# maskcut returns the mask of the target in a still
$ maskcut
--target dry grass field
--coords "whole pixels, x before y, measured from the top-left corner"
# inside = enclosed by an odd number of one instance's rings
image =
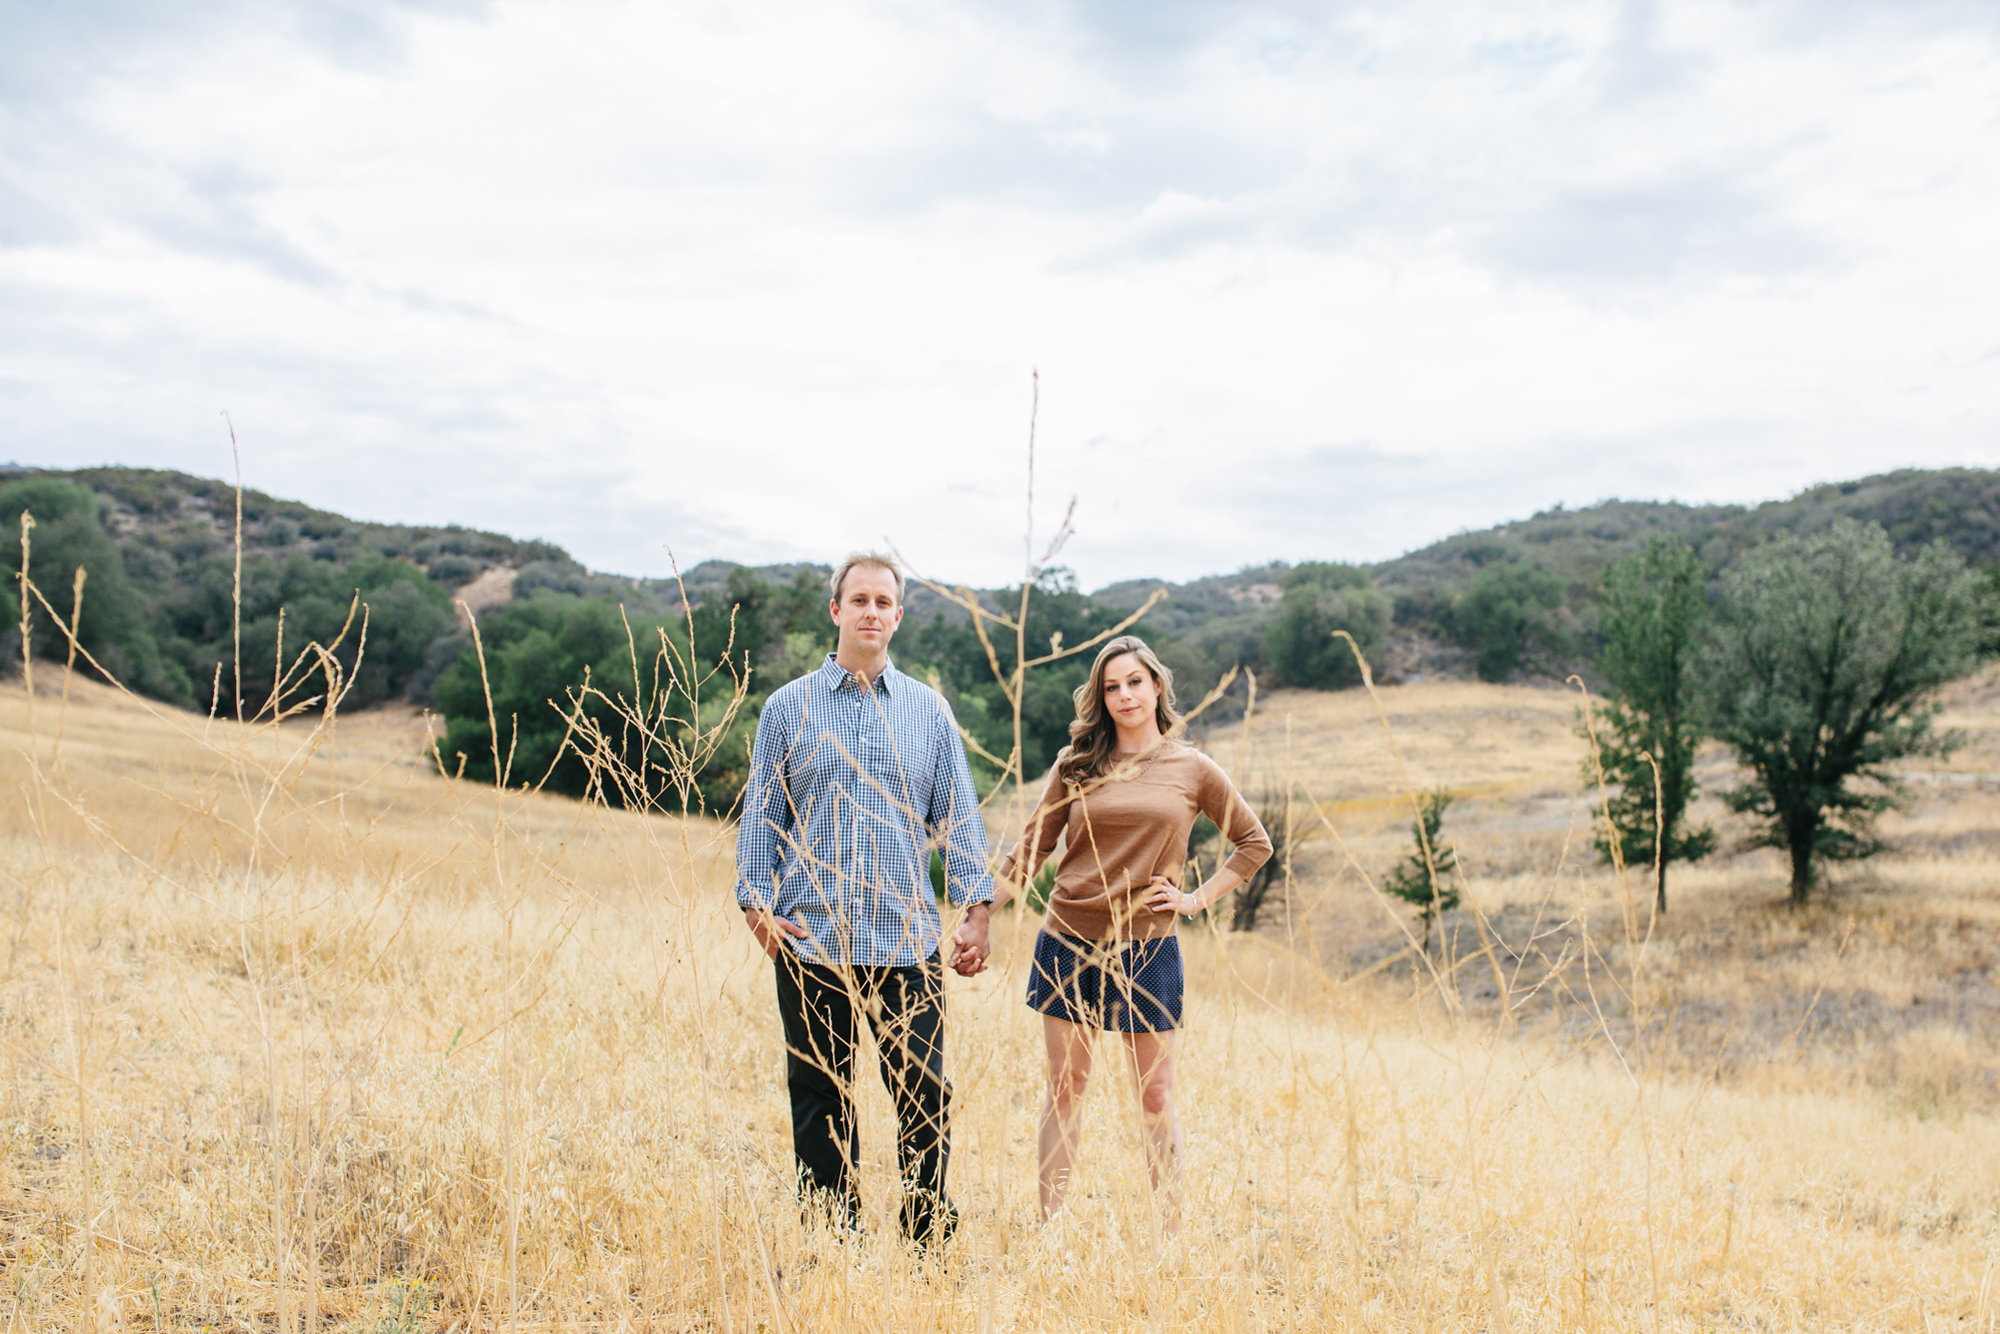
[[[1787,912],[1779,863],[1725,821],[1725,853],[1674,877],[1668,915],[1594,863],[1571,695],[1530,688],[1430,683],[1380,692],[1404,758],[1399,765],[1367,694],[1274,696],[1205,742],[1253,794],[1292,795],[1295,844],[1288,892],[1254,936],[1190,930],[1190,1020],[1181,1061],[1191,1215],[1184,1260],[1156,1248],[1128,1092],[1113,1081],[1093,1091],[1067,1249],[1037,1235],[1031,1143],[1042,1083],[1039,1030],[1020,1001],[1031,922],[1006,921],[994,971],[949,984],[957,1113],[953,1185],[967,1224],[941,1259],[912,1256],[896,1239],[888,1098],[863,1080],[867,1231],[847,1240],[806,1228],[790,1203],[788,1121],[770,973],[730,908],[730,830],[450,782],[425,767],[423,718],[397,711],[248,729],[140,705],[97,686],[0,687],[0,879],[7,934],[0,978],[1,1290],[10,1330],[683,1330],[1993,1330],[2000,1326],[2000,1132],[1995,1085],[2000,945],[2000,686],[1989,676],[1954,691],[1949,721],[1975,738],[1952,763],[1918,775],[1893,856],[1836,873],[1820,908]],[[1466,899],[1428,961],[1409,952],[1403,919],[1367,887],[1408,841],[1402,770],[1460,794],[1444,826],[1467,866]]]

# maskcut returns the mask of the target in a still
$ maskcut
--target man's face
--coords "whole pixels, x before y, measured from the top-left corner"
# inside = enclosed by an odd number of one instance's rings
[[[895,576],[889,571],[877,566],[861,565],[848,570],[839,599],[830,604],[831,617],[838,628],[838,653],[854,652],[870,657],[884,652],[902,617],[903,609],[898,599]]]

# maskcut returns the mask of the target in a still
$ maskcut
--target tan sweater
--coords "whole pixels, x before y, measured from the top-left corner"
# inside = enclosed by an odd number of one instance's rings
[[[1049,931],[1086,939],[1155,939],[1174,934],[1179,914],[1156,912],[1146,905],[1146,888],[1155,873],[1180,883],[1187,859],[1189,835],[1197,813],[1208,815],[1235,849],[1225,867],[1247,878],[1273,854],[1267,832],[1221,768],[1211,758],[1187,745],[1167,740],[1151,755],[1130,764],[1115,761],[1108,775],[1070,792],[1054,769],[1019,844],[1004,862],[998,876],[1018,893],[1065,835],[1067,848],[1059,864],[1044,926]]]

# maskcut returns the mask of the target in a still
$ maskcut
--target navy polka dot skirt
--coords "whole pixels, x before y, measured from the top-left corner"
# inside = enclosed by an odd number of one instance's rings
[[[1122,1032],[1158,1032],[1178,1029],[1184,1009],[1184,968],[1178,940],[1173,936],[1143,941],[1094,941],[1043,931],[1036,938],[1027,994],[1028,1005],[1041,1013],[1086,1027]]]

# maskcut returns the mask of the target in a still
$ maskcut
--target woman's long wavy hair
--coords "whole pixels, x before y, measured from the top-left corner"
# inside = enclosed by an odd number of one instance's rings
[[[1073,692],[1077,717],[1069,726],[1071,742],[1058,756],[1058,774],[1066,784],[1080,784],[1100,777],[1109,767],[1117,742],[1117,728],[1103,701],[1108,662],[1124,654],[1134,654],[1151,674],[1159,689],[1156,716],[1163,739],[1180,730],[1183,720],[1177,711],[1172,672],[1140,637],[1125,634],[1107,642],[1096,657],[1086,681]]]

